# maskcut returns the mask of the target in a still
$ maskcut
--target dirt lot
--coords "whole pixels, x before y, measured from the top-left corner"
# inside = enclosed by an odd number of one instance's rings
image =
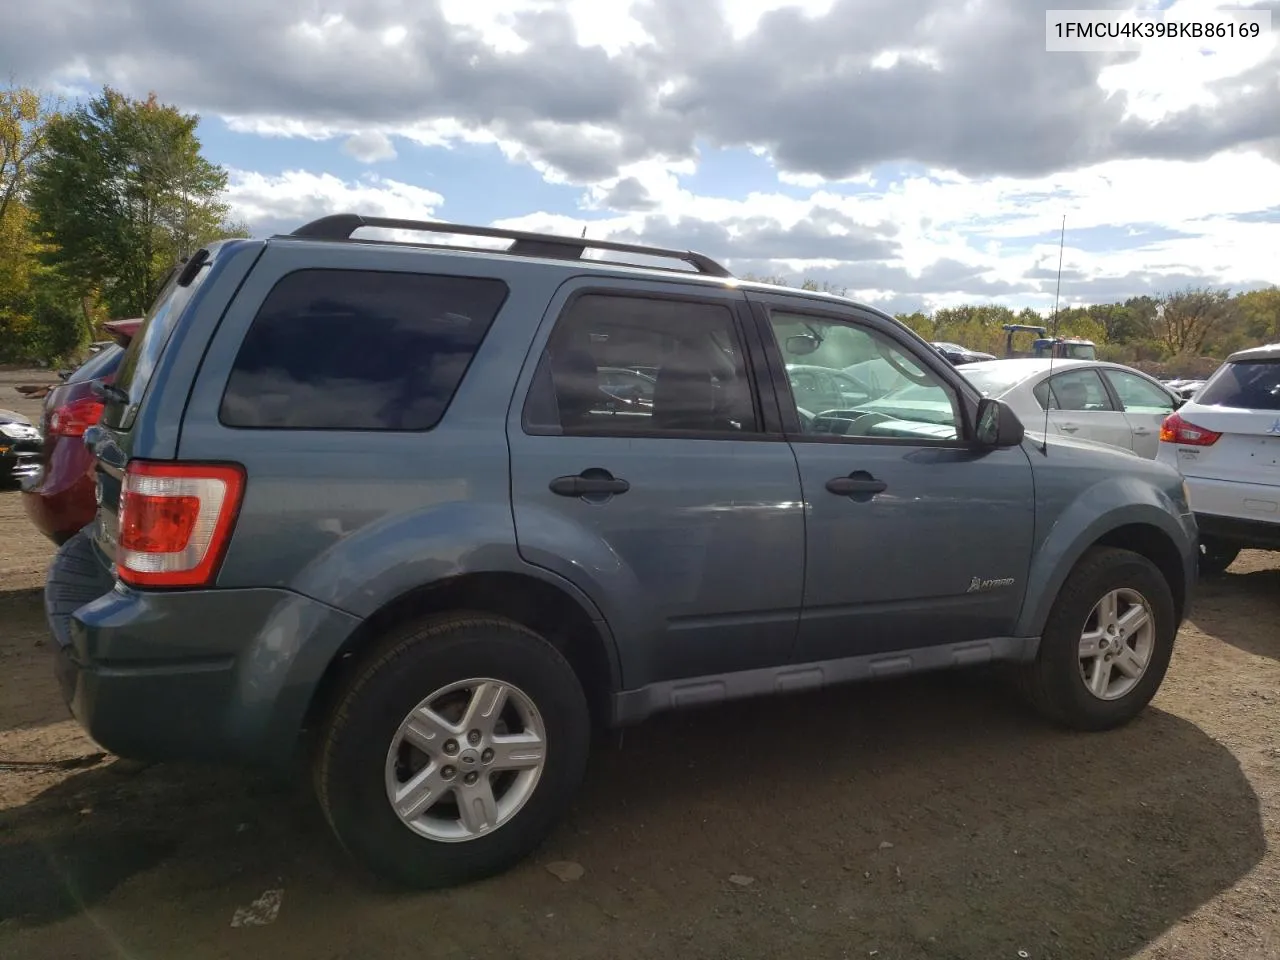
[[[1031,720],[989,678],[955,674],[669,716],[632,731],[597,754],[576,811],[533,861],[496,880],[449,892],[413,896],[389,890],[353,870],[334,847],[306,790],[234,771],[158,766],[135,771],[101,757],[67,717],[51,675],[39,590],[51,548],[29,528],[15,492],[0,496],[0,958],[303,958],[307,960],[494,957],[833,958],[1190,958],[1280,958],[1280,749],[1274,737],[1280,715],[1280,564],[1274,554],[1245,554],[1226,578],[1204,587],[1155,705],[1124,731],[1092,736],[1063,734]],[[283,890],[278,917],[266,926],[232,926],[234,913],[273,890]],[[0,405],[36,412],[12,391],[13,376],[0,372]],[[574,861],[586,870],[580,880],[563,882],[546,868],[552,861]],[[83,768],[29,766],[84,757]]]

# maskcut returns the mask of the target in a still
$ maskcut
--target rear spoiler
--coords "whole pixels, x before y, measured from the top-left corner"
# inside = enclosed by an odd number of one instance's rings
[[[133,337],[144,321],[144,318],[130,318],[105,322],[103,326],[114,341],[123,348],[128,346]]]

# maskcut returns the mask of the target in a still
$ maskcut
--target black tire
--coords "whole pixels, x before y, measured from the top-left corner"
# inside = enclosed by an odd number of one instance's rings
[[[1200,545],[1200,551],[1198,568],[1201,576],[1212,577],[1223,575],[1238,556],[1241,551],[1240,547],[1212,538],[1202,538]]]
[[[1093,548],[1084,555],[1068,577],[1058,595],[1045,626],[1036,660],[1019,669],[1020,688],[1028,701],[1046,719],[1071,729],[1091,731],[1110,729],[1127,723],[1147,706],[1162,681],[1171,658],[1177,630],[1174,599],[1169,585],[1161,571],[1147,558],[1127,550],[1111,548]],[[1091,694],[1081,673],[1079,650],[1081,635],[1094,607],[1108,592],[1125,587],[1136,591],[1146,599],[1154,621],[1154,645],[1146,671],[1132,690],[1116,700],[1103,700]]]
[[[482,615],[458,615],[415,622],[393,632],[348,684],[323,734],[315,757],[314,778],[320,805],[340,843],[356,860],[385,878],[425,890],[476,881],[508,869],[533,851],[567,811],[584,775],[592,730],[586,699],[577,677],[565,658],[542,638],[514,622]],[[389,747],[402,721],[423,698],[452,683],[482,676],[514,684],[534,702],[545,728],[547,751],[542,772],[530,797],[512,818],[489,833],[461,842],[433,840],[407,827],[393,810],[386,793],[384,769]]]

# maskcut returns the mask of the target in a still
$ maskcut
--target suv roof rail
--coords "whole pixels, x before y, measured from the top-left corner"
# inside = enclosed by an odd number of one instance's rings
[[[700,253],[636,244],[631,244],[506,229],[431,221],[363,216],[358,214],[345,213],[326,216],[307,223],[293,231],[290,236],[298,238],[328,240],[350,240],[354,232],[362,228],[376,228],[504,239],[511,239],[511,245],[502,252],[512,255],[558,259],[581,259],[587,249],[594,249],[681,260],[693,266],[698,274],[732,279],[732,272],[716,261]]]

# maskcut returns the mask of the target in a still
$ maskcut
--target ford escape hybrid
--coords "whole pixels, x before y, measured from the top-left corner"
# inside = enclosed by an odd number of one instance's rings
[[[903,673],[989,662],[1005,663],[1041,714],[1072,729],[1101,730],[1126,722],[1145,707],[1163,678],[1195,578],[1196,530],[1180,477],[1170,467],[1081,441],[1030,437],[1009,409],[979,395],[936,350],[886,315],[842,298],[735,281],[701,254],[462,226],[335,215],[278,238],[217,243],[191,257],[162,290],[108,388],[102,419],[88,431],[100,507],[95,520],[62,547],[50,571],[46,599],[63,688],[74,714],[100,744],[127,758],[232,761],[281,769],[305,757],[326,816],[345,849],[375,871],[422,887],[459,883],[504,870],[531,851],[564,813],[584,772],[593,724],[634,724],[657,711]],[[794,371],[836,370],[842,386],[831,407],[792,387]],[[352,238],[365,228],[415,232],[431,243]],[[471,236],[509,240],[506,250],[465,247]],[[666,267],[623,264],[586,255],[664,262]]]

